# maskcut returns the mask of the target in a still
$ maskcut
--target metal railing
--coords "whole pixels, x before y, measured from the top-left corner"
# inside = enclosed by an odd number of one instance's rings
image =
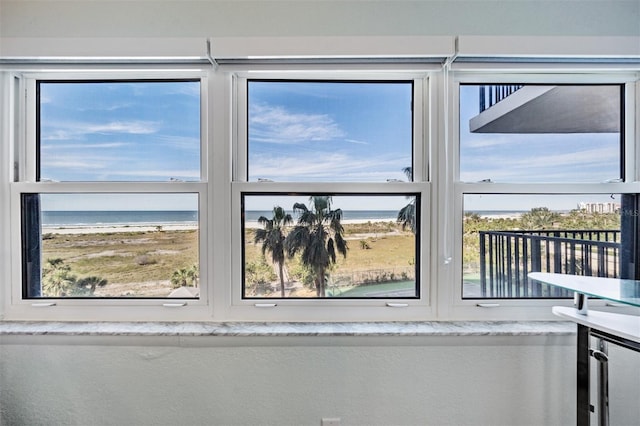
[[[619,278],[620,230],[553,230],[551,231],[480,231],[480,287],[481,297],[516,298],[571,297],[572,293],[554,286],[550,286],[528,278],[528,272],[545,272],[604,277]]]
[[[479,111],[480,113],[491,107],[523,87],[523,85],[485,85],[483,86],[479,86]]]

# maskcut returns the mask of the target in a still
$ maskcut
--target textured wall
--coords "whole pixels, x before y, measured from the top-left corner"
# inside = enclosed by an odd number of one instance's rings
[[[215,1],[163,0],[154,2],[137,0],[129,1],[47,1],[3,0],[0,4],[0,35],[10,37],[185,37],[270,35],[276,36],[327,35],[555,35],[578,36],[583,35],[640,36],[640,3],[636,0],[560,0],[552,1],[530,0],[516,0],[486,1],[482,0],[354,1],[281,1],[269,0]]]
[[[26,340],[24,345],[16,337],[0,348],[0,389],[2,405],[1,425],[213,425],[319,425],[322,417],[341,417],[343,425],[558,425],[573,423],[574,392],[573,338],[569,336],[550,338],[539,337],[359,338],[221,338],[190,338],[174,347],[169,339],[110,338],[88,338],[79,341],[45,336]]]

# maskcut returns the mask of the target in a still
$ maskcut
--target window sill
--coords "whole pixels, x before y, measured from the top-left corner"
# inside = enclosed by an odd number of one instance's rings
[[[202,336],[241,337],[382,337],[388,336],[409,337],[444,336],[564,336],[576,334],[576,325],[570,322],[552,321],[442,321],[420,322],[337,322],[300,323],[276,322],[270,323],[256,322],[88,322],[0,321],[0,336],[170,336],[179,337]]]

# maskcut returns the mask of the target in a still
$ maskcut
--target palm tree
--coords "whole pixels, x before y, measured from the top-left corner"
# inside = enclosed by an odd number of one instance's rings
[[[404,207],[398,212],[397,219],[397,223],[401,223],[403,231],[408,227],[412,233],[416,234],[416,197],[412,197],[412,201],[411,201]],[[403,168],[403,171],[409,181],[411,181],[413,175],[411,166]]]
[[[199,274],[197,263],[188,268],[184,267],[174,271],[170,279],[171,285],[175,288],[191,286],[197,287],[197,281]]]
[[[95,291],[97,287],[103,287],[109,282],[105,279],[97,276],[90,276],[79,279],[76,284],[79,289],[86,291],[86,287],[89,286],[88,290],[90,295],[94,295]]]
[[[64,261],[60,258],[50,258],[45,261],[43,269],[42,282],[42,287],[45,294],[50,297],[58,297],[68,295],[73,289],[76,283],[76,276],[72,275],[70,266],[64,264]]]
[[[273,209],[273,215],[272,220],[260,215],[258,222],[264,227],[255,231],[254,243],[262,242],[262,254],[264,257],[267,251],[271,252],[271,259],[274,264],[278,265],[278,269],[280,281],[281,297],[285,298],[284,270],[285,253],[284,249],[285,233],[285,227],[293,222],[291,215],[285,212],[283,208],[277,205]]]
[[[198,287],[199,271],[199,267],[197,266],[199,265],[194,263],[188,270],[188,275],[191,280],[193,287]]]
[[[524,229],[531,230],[535,230],[548,229],[553,227],[554,223],[558,221],[561,217],[558,213],[550,211],[547,207],[537,207],[531,209],[530,212],[524,213],[521,217],[521,222]]]
[[[62,258],[47,258],[43,267],[43,275],[45,275],[52,272],[57,269],[62,268],[66,268],[69,266],[64,266],[64,262]]]
[[[181,268],[174,271],[170,279],[171,285],[172,283],[173,288],[186,287],[191,279],[191,275],[188,268]]]
[[[294,212],[300,215],[297,224],[287,236],[285,240],[285,248],[289,256],[293,257],[297,252],[301,251],[301,262],[313,271],[317,297],[325,297],[325,275],[327,268],[336,262],[336,251],[346,257],[348,246],[342,235],[344,231],[341,223],[342,209],[331,210],[332,196],[310,196],[310,209],[302,203],[295,203],[293,207]]]

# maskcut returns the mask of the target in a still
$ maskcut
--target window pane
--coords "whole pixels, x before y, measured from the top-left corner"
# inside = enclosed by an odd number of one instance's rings
[[[177,180],[196,181],[200,179],[200,81],[138,81],[74,82],[40,81],[38,85],[38,105],[39,179],[58,181],[162,181]]]
[[[244,243],[244,274],[243,298],[324,298],[415,298],[419,296],[417,259],[419,259],[417,242],[419,194],[369,195],[341,195],[311,194],[287,195],[243,194]],[[332,227],[332,218],[337,226]],[[330,254],[335,253],[335,261]]]
[[[526,278],[529,272],[545,272],[620,278],[622,253],[620,248],[633,243],[626,240],[631,233],[621,236],[621,211],[625,211],[625,195],[565,194],[544,195],[534,194],[481,194],[465,194],[464,200],[463,239],[462,243],[463,271],[463,298],[516,298],[573,297],[568,292],[553,286],[544,285]],[[628,212],[638,215],[635,209]]]
[[[46,297],[161,298],[168,297],[195,298],[199,297],[198,194],[22,194],[24,277],[26,298]]]
[[[413,82],[343,82],[291,81],[248,81],[248,181],[267,179],[277,181],[385,181],[389,179],[407,180],[404,169],[412,166],[412,120]]]
[[[621,112],[622,89],[620,85],[557,85],[553,86],[531,85],[460,85],[460,180],[466,182],[476,182],[489,179],[494,182],[600,182],[621,178],[622,151]]]

